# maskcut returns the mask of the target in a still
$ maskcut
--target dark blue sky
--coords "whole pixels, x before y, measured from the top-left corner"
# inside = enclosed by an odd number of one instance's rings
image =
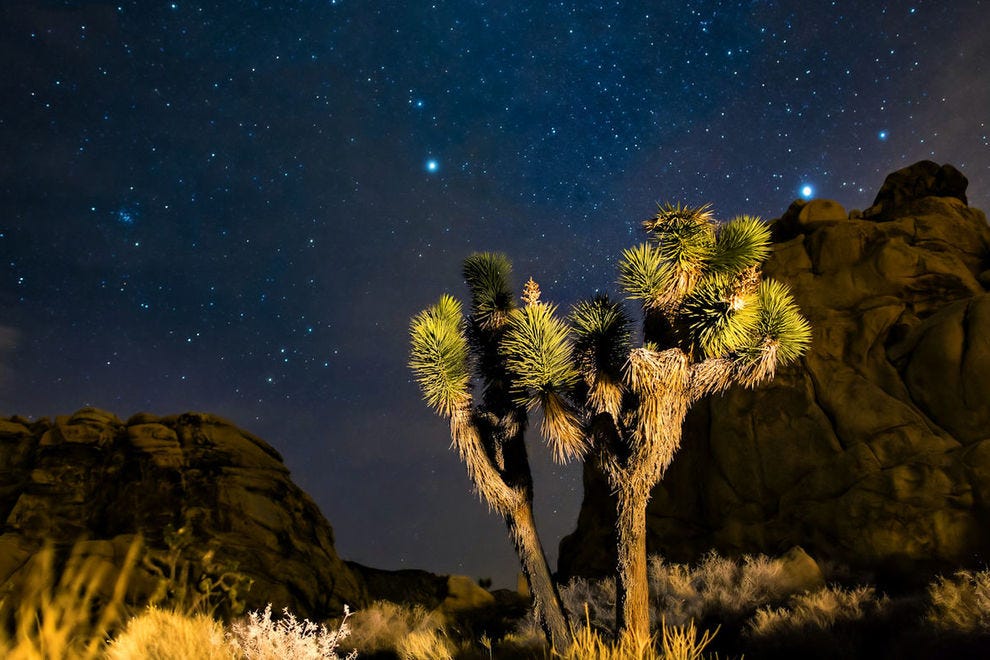
[[[721,218],[742,213],[778,217],[806,186],[853,209],[869,206],[886,173],[921,159],[953,163],[970,179],[970,204],[986,209],[990,200],[990,5],[979,0],[896,2],[425,2],[10,2],[0,4],[0,415],[52,416],[92,404],[118,413],[208,411],[225,416],[272,443],[336,528],[338,550],[347,558],[385,568],[410,567],[494,577],[497,585],[514,584],[516,561],[500,521],[471,495],[464,469],[450,451],[447,427],[422,404],[406,367],[408,319],[445,291],[464,297],[458,263],[473,250],[504,250],[515,260],[518,284],[534,275],[547,298],[566,304],[597,289],[612,289],[618,252],[640,240],[639,224],[659,202],[714,203]],[[555,468],[535,444],[538,521],[552,557],[559,537],[573,528],[580,499],[580,467]]]

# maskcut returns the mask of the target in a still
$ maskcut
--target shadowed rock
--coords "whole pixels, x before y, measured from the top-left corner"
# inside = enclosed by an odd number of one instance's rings
[[[293,483],[279,453],[262,440],[217,417],[198,413],[161,417],[141,413],[125,423],[112,414],[88,407],[68,417],[33,422],[17,417],[0,420],[0,514],[6,522],[0,537],[0,592],[10,593],[23,575],[25,562],[48,540],[63,550],[84,538],[83,552],[119,567],[135,534],[141,533],[150,551],[161,559],[168,551],[163,530],[185,526],[190,536],[183,557],[197,567],[204,553],[213,550],[213,561],[235,568],[255,582],[249,591],[240,593],[249,609],[262,609],[270,602],[276,612],[286,606],[297,615],[315,620],[340,615],[344,604],[359,606],[369,599],[360,580],[336,555],[332,529],[311,498]],[[140,566],[132,581],[131,595],[138,600],[147,597],[156,584],[154,572],[147,563]]]

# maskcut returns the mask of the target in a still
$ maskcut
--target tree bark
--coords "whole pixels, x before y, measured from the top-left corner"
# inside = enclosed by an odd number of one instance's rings
[[[634,639],[647,639],[650,633],[646,545],[646,506],[649,494],[629,484],[619,489],[617,508],[617,551],[618,555],[617,576],[616,620],[619,635],[632,635]]]
[[[504,517],[521,563],[522,569],[533,597],[536,617],[553,649],[565,650],[570,644],[572,637],[557,587],[553,581],[545,555],[536,530],[531,503],[520,507]]]

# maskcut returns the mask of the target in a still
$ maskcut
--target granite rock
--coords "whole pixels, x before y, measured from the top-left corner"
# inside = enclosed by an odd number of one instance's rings
[[[18,417],[0,420],[0,511],[5,523],[0,539],[0,593],[13,593],[24,574],[27,560],[48,542],[65,555],[70,547],[119,568],[134,537],[142,535],[148,554],[132,579],[131,596],[137,602],[149,596],[157,581],[154,569],[169,552],[165,529],[186,530],[181,559],[198,569],[202,555],[211,550],[214,563],[233,568],[254,582],[251,589],[241,594],[249,609],[263,609],[270,602],[275,612],[285,608],[313,620],[339,615],[345,603],[355,608],[370,600],[362,581],[336,554],[332,528],[310,497],[293,483],[279,453],[264,441],[213,415],[194,413],[163,417],[140,413],[126,422],[107,412],[87,407],[70,416],[32,422]]]

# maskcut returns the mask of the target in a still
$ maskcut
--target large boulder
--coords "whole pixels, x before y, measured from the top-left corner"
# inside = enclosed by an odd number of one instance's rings
[[[782,370],[772,382],[754,390],[737,388],[700,404],[690,413],[681,449],[662,484],[654,490],[648,512],[648,547],[676,561],[689,561],[712,547],[725,554],[764,552],[772,555],[798,544],[813,555],[899,576],[990,561],[990,296],[990,233],[984,213],[965,205],[966,179],[952,167],[920,163],[890,175],[872,210],[847,214],[838,203],[825,200],[797,201],[773,225],[774,251],[765,268],[766,275],[787,282],[814,330],[812,347],[800,364]],[[616,517],[606,481],[591,462],[585,468],[585,497],[576,532],[561,542],[560,575],[595,575],[614,570],[614,544],[611,527]]]
[[[25,574],[30,557],[49,542],[64,556],[70,547],[119,569],[136,534],[143,537],[146,553],[131,581],[134,600],[150,597],[171,566],[187,566],[193,579],[211,571],[233,570],[254,582],[249,590],[238,592],[249,609],[263,609],[269,602],[277,612],[286,607],[300,616],[315,620],[340,615],[344,604],[360,606],[369,600],[362,581],[336,554],[332,529],[310,497],[293,483],[279,453],[262,440],[213,415],[194,413],[166,417],[138,414],[125,423],[112,414],[87,407],[71,416],[33,422],[17,417],[0,420],[0,515],[5,522],[0,539],[0,593],[14,593]]]

